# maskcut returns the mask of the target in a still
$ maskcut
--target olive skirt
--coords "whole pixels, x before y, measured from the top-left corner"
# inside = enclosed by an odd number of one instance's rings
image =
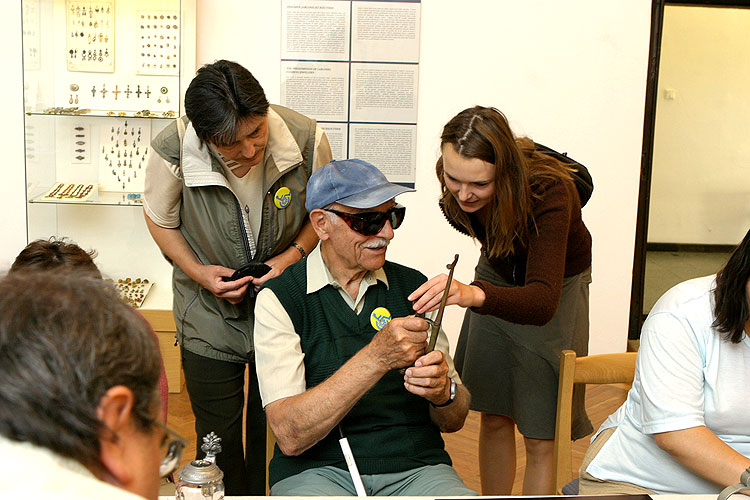
[[[467,309],[456,350],[455,363],[463,383],[471,393],[471,410],[509,417],[515,422],[521,434],[533,439],[554,439],[560,356],[563,349],[573,349],[580,356],[588,354],[588,309],[591,274],[590,269],[575,276],[564,278],[561,297],[556,313],[547,325],[539,326],[514,324],[490,315],[479,315]],[[594,431],[585,410],[585,386],[575,386],[573,397],[572,438],[576,440]],[[513,286],[498,275],[482,254],[476,269],[476,278],[504,287]]]

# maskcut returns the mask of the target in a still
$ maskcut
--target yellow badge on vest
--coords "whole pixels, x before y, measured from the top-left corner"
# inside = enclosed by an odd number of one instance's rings
[[[280,187],[276,192],[274,196],[274,202],[275,206],[279,209],[284,209],[288,207],[291,201],[291,197],[292,197],[290,189],[286,187]]]
[[[390,312],[386,308],[382,307],[378,307],[372,311],[370,321],[372,326],[375,330],[379,331],[386,325],[391,321],[392,317]]]

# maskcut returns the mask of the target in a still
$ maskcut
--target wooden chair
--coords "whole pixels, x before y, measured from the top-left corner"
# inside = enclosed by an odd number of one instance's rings
[[[578,384],[614,384],[619,383],[631,385],[634,378],[636,357],[637,353],[631,352],[586,356],[577,358],[574,350],[564,350],[561,355],[554,450],[554,465],[555,487],[557,494],[562,494],[562,488],[572,480],[571,431],[573,385]]]
[[[269,477],[269,466],[270,462],[273,457],[274,453],[274,448],[276,443],[276,439],[274,434],[267,422],[266,439],[266,496],[270,496]]]

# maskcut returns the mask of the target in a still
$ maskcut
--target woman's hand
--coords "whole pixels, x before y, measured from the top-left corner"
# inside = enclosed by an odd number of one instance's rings
[[[235,272],[232,269],[216,265],[204,265],[199,268],[199,273],[197,277],[190,276],[203,287],[213,293],[216,297],[224,299],[233,304],[236,304],[242,301],[253,278],[248,276],[234,281],[225,281],[221,279],[224,277],[229,277]]]
[[[448,277],[445,273],[434,277],[423,284],[406,298],[411,301],[416,301],[413,308],[416,313],[421,314],[437,309],[439,307]],[[462,307],[479,307],[484,304],[485,298],[484,292],[481,288],[470,285],[466,285],[454,279],[451,283],[450,291],[447,300],[446,305],[456,304]]]
[[[279,275],[290,265],[300,260],[301,259],[301,255],[297,249],[290,247],[285,251],[263,262],[272,268],[270,271],[261,277],[252,279],[252,281],[255,288],[257,290],[267,281]]]

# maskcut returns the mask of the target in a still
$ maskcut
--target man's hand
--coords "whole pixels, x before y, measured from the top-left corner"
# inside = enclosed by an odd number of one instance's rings
[[[216,265],[205,265],[200,267],[199,272],[199,277],[196,281],[204,288],[208,290],[217,297],[224,299],[233,304],[236,304],[242,301],[253,278],[249,276],[233,281],[223,281],[221,277],[229,277],[235,272],[232,269]]]
[[[427,332],[429,325],[424,319],[411,316],[410,317],[396,318],[391,321],[375,335],[366,348],[369,354],[381,366],[383,374],[390,370],[411,366],[425,351],[427,346]]]
[[[406,389],[410,392],[414,394],[425,398],[435,405],[440,405],[447,402],[450,397],[450,380],[447,375],[448,371],[448,366],[443,353],[438,349],[426,354],[415,361],[414,366],[407,369],[404,376],[404,384]]]

